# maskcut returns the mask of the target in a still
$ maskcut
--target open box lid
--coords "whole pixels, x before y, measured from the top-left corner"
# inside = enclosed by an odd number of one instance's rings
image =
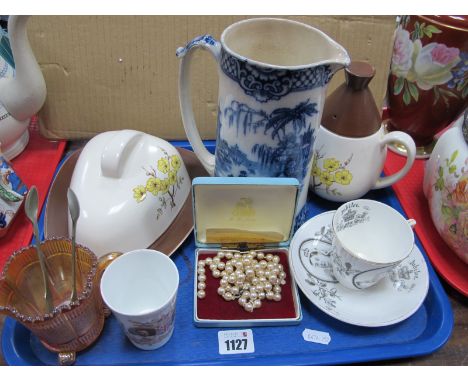
[[[287,246],[293,233],[294,221],[299,185],[296,178],[222,177],[198,177],[193,180],[192,185],[193,206],[196,246],[201,247],[218,247],[238,249],[251,248],[260,245],[264,247],[273,246]]]

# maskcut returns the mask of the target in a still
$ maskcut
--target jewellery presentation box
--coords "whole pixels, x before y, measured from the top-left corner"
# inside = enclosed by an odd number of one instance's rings
[[[280,301],[263,299],[261,307],[248,312],[239,304],[237,299],[227,301],[217,293],[221,278],[214,278],[208,266],[204,266],[206,279],[205,298],[198,298],[197,293],[198,273],[195,269],[194,296],[194,321],[196,326],[207,327],[274,326],[299,324],[302,319],[302,315],[297,288],[289,266],[289,243],[293,234],[294,220],[299,184],[297,180],[292,178],[262,178],[200,177],[193,180],[192,187],[195,245],[195,264],[209,257],[213,258],[221,251],[244,256],[251,251],[278,256],[286,276],[285,283],[282,288]]]

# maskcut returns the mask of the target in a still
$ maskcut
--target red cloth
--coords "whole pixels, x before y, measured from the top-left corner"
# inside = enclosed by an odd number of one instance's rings
[[[22,180],[29,188],[33,185],[37,187],[39,198],[39,208],[41,209],[45,200],[56,168],[61,158],[67,141],[50,141],[44,138],[40,135],[36,120],[34,118],[29,126],[30,136],[30,140],[25,150],[17,157],[12,160],[12,164],[15,171]],[[0,239],[0,269],[2,269],[6,261],[12,253],[24,246],[30,243],[32,236],[32,228],[31,224],[26,217],[22,207],[6,235]]]
[[[254,312],[248,312],[235,301],[225,301],[222,297],[218,295],[217,290],[220,284],[220,279],[215,279],[211,274],[211,272],[207,266],[205,270],[206,280],[206,297],[203,299],[196,299],[197,305],[197,313],[199,319],[214,320],[238,320],[261,319],[290,319],[295,317],[295,306],[293,294],[291,286],[291,277],[288,264],[287,253],[283,250],[266,250],[264,251],[280,257],[280,262],[283,266],[286,274],[286,283],[282,288],[282,298],[281,302],[271,301],[264,299],[260,308],[254,310]],[[198,259],[203,260],[209,257],[214,257],[216,252],[207,250],[199,254]]]
[[[414,218],[417,222],[415,230],[431,262],[438,271],[447,281],[451,285],[460,292],[468,296],[468,265],[461,261],[457,256],[445,243],[437,231],[432,221],[427,200],[422,189],[426,159],[417,159],[409,173],[404,178],[393,185],[393,188],[405,211],[409,218]],[[404,165],[407,158],[389,151],[384,169],[385,174],[390,174],[394,173]]]

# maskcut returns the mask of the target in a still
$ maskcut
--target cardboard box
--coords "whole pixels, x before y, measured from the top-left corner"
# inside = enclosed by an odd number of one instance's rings
[[[89,138],[100,132],[119,129],[137,129],[167,139],[186,139],[180,115],[178,96],[178,78],[179,62],[175,55],[176,48],[184,45],[195,36],[208,33],[219,39],[222,31],[229,25],[248,16],[35,16],[30,20],[28,32],[31,44],[45,76],[48,92],[46,103],[40,113],[41,133],[49,139],[63,138],[70,139]],[[391,56],[395,16],[287,16],[321,29],[335,39],[347,49],[352,59],[368,61],[376,67],[377,73],[370,86],[377,103],[382,104],[386,89],[387,77]],[[217,103],[217,68],[211,56],[205,52],[197,51],[193,65],[192,88],[193,104],[198,126],[203,139],[215,139]],[[342,70],[330,83],[329,93],[345,80]]]

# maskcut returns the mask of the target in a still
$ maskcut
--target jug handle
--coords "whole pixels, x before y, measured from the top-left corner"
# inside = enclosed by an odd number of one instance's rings
[[[105,145],[101,154],[101,167],[102,175],[106,177],[119,178],[121,175],[122,168],[126,152],[131,145],[132,142],[144,133],[132,130],[121,130]]]
[[[373,189],[378,189],[386,187],[391,185],[399,180],[408,173],[412,166],[415,160],[416,154],[416,147],[413,139],[406,133],[397,131],[394,131],[384,135],[380,142],[381,148],[386,150],[387,144],[394,142],[398,142],[404,146],[406,150],[406,155],[407,157],[405,165],[396,173],[388,176],[378,178],[376,183]]]
[[[184,47],[177,48],[176,57],[181,58],[179,72],[179,97],[182,120],[187,137],[195,153],[204,167],[210,175],[214,175],[215,161],[215,157],[206,148],[203,143],[196,125],[190,94],[190,66],[193,52],[192,48],[202,48],[209,51],[219,64],[221,53],[221,44],[209,35],[203,35],[195,38]]]

